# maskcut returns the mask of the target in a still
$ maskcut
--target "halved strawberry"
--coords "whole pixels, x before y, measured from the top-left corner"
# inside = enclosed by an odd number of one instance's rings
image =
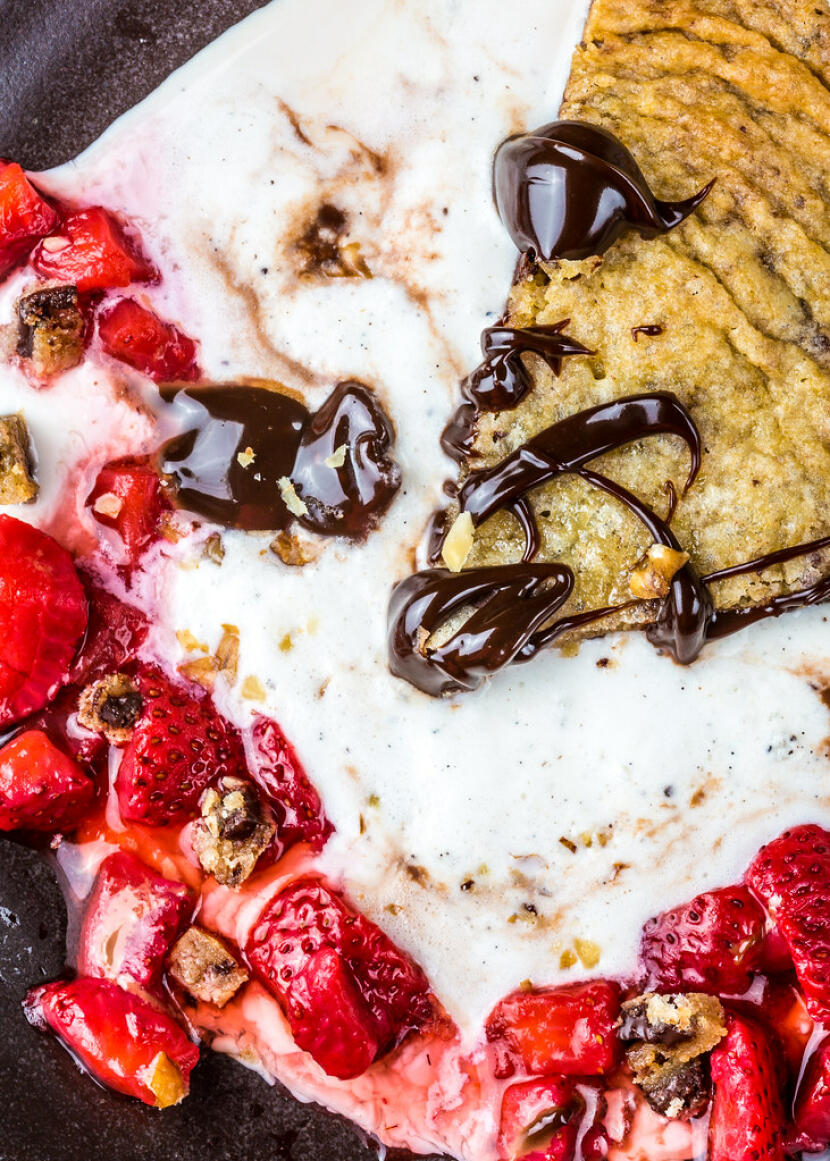
[[[765,915],[745,886],[737,886],[702,893],[688,903],[657,915],[644,925],[639,955],[650,987],[672,991],[696,990],[718,994],[737,994],[746,990],[760,961],[765,934]]]
[[[269,902],[252,929],[245,950],[248,962],[281,1003],[299,1046],[312,1053],[323,1068],[336,1068],[335,1076],[358,1076],[376,1057],[392,1049],[410,1030],[423,1026],[434,1013],[428,983],[421,969],[375,925],[319,880],[306,879],[292,883]],[[331,1005],[341,1004],[343,1009],[339,1017]],[[332,1052],[326,1047],[331,1036]]]
[[[78,970],[83,975],[106,978],[122,983],[125,975],[146,989],[159,983],[166,955],[194,908],[194,897],[186,885],[160,876],[129,851],[119,851],[108,856],[102,863],[86,907],[78,945]]]
[[[59,981],[36,988],[27,995],[24,1007],[28,1020],[37,1026],[52,1029],[70,1050],[81,1065],[106,1086],[156,1107],[164,1108],[177,1103],[188,1094],[190,1073],[199,1059],[199,1051],[175,1020],[137,996],[125,991],[109,980],[80,978],[73,981]]]
[[[711,1073],[715,1088],[709,1131],[708,1161],[783,1161],[782,1130],[784,1118],[778,1077],[769,1041],[761,1027],[750,1020],[730,1014],[727,1035],[714,1050],[711,1057]]]
[[[598,980],[542,990],[515,992],[499,1002],[487,1020],[486,1031],[488,1041],[507,1049],[509,1054],[517,1059],[524,1072],[540,1076],[571,1075],[592,1076],[612,1071],[619,1059],[620,1052],[616,1026],[620,1010],[619,987],[611,981]],[[504,1068],[502,1076],[510,1072]]]
[[[18,735],[0,749],[0,831],[27,829],[52,833],[70,828],[79,822],[96,796],[95,782],[71,758],[59,750],[42,731],[30,729]]]
[[[137,240],[128,237],[123,226],[116,218],[101,207],[93,207],[88,209],[71,211],[64,215],[58,231],[43,240],[32,255],[32,265],[42,277],[75,285],[80,293],[127,286],[130,282],[151,280],[157,276],[157,272],[141,251]]]
[[[811,824],[788,830],[761,849],[748,870],[747,879],[748,886],[767,908],[776,923],[778,931],[788,948],[811,1015],[820,1020],[830,1018],[830,832]]]
[[[788,1147],[793,1151],[818,1152],[830,1146],[830,1036],[826,1036],[819,1044],[807,1064],[796,1094],[792,1127],[788,1137]]]
[[[2,277],[33,248],[37,240],[49,233],[57,219],[57,212],[41,196],[31,184],[20,166],[12,162],[0,160],[0,277]]]
[[[140,609],[121,600],[105,589],[93,578],[87,576],[85,586],[89,604],[89,620],[86,635],[70,672],[70,681],[79,686],[85,686],[110,673],[116,672],[135,660],[136,655],[146,639],[150,627],[146,616]]]
[[[129,365],[158,381],[192,381],[200,376],[195,343],[172,324],[164,321],[152,311],[130,298],[123,298],[102,308],[98,315],[98,331],[104,351],[109,355]]]
[[[581,1122],[585,1109],[585,1103],[571,1079],[561,1077],[547,1080],[531,1080],[513,1085],[506,1089],[502,1101],[498,1142],[499,1156],[505,1161],[573,1161]]]
[[[0,727],[18,721],[44,706],[67,679],[75,650],[87,624],[87,602],[70,554],[48,535],[22,521],[4,514],[0,518]]]
[[[144,669],[137,677],[138,689],[143,700],[143,709],[134,726],[132,736],[124,752],[116,780],[120,811],[125,820],[160,826],[195,816],[200,795],[209,785],[226,776],[245,778],[247,772],[239,734],[215,709],[209,697],[200,690],[170,681],[157,669]]]
[[[273,809],[277,828],[274,844],[274,858],[279,858],[297,842],[306,842],[316,851],[321,850],[333,829],[324,813],[320,797],[308,778],[293,748],[276,722],[263,715],[257,715],[247,741],[247,755],[250,774],[265,792]]]
[[[150,545],[159,539],[159,527],[162,514],[170,508],[159,477],[146,460],[129,458],[110,462],[102,468],[86,501],[96,521],[118,533],[129,564],[134,567]]]

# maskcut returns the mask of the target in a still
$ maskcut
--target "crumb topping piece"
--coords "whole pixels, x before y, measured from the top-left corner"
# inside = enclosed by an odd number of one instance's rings
[[[663,995],[647,992],[623,1004],[619,1034],[621,1040],[630,1044],[625,1053],[635,1082],[642,1090],[650,1106],[662,1116],[672,1119],[687,1119],[701,1114],[708,1105],[711,1089],[707,1056],[727,1033],[723,1007],[716,997],[700,993]]]
[[[53,285],[40,288],[21,297],[17,302],[18,328],[17,354],[29,362],[37,376],[47,376],[67,370],[80,362],[83,351],[84,321],[77,288],[71,285]]]
[[[134,683],[123,673],[113,673],[105,676],[84,689],[79,699],[78,718],[81,725],[94,732],[103,734],[111,744],[118,746],[126,744],[132,735],[133,727],[143,708],[143,700]]]
[[[208,789],[202,798],[201,807],[202,818],[194,825],[193,845],[200,862],[206,873],[213,875],[220,884],[233,887],[239,886],[250,876],[260,856],[269,845],[276,829],[272,820],[268,817],[255,787],[251,784],[232,777],[225,777],[220,781],[218,789]]]
[[[169,955],[168,970],[171,977],[187,992],[196,999],[223,1008],[248,979],[249,975],[219,938],[201,928],[195,926],[188,929],[173,946]]]
[[[23,416],[18,414],[0,417],[0,505],[5,505],[31,502],[38,496],[38,486],[34,477],[31,456],[31,446],[27,427]]]

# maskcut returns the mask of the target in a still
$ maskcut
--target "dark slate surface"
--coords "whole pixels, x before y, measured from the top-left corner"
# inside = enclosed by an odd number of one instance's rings
[[[69,1056],[49,1037],[35,1031],[25,1021],[19,1004],[29,986],[59,974],[63,965],[65,910],[53,873],[37,855],[0,838],[0,1161],[371,1161],[378,1151],[362,1142],[353,1128],[314,1107],[301,1105],[226,1058],[208,1052],[195,1073],[192,1094],[182,1106],[159,1113],[104,1091],[80,1075]],[[167,74],[231,24],[263,4],[259,0],[0,0],[0,153],[36,170],[61,163],[90,143],[113,119],[152,90]]]

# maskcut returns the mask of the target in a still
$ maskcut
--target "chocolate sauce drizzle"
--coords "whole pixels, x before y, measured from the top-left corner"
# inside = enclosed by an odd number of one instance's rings
[[[576,355],[591,355],[595,352],[563,333],[570,320],[564,319],[554,324],[524,328],[515,328],[500,324],[482,331],[481,347],[484,357],[481,363],[461,384],[463,401],[443,431],[441,439],[442,448],[452,458],[460,463],[472,450],[476,421],[481,412],[498,412],[516,407],[532,387],[532,376],[520,356],[531,351],[542,358],[556,375],[560,375],[563,358]]]
[[[556,121],[533,131],[508,138],[495,153],[493,176],[494,196],[502,220],[517,248],[532,260],[570,259],[577,260],[604,253],[626,230],[633,229],[648,239],[676,227],[700,205],[712,187],[712,182],[688,199],[673,202],[656,199],[632,154],[614,135],[595,125],[573,121]]]
[[[177,505],[224,526],[250,530],[283,530],[295,519],[311,532],[360,539],[373,529],[401,486],[400,470],[388,453],[394,441],[394,428],[371,389],[362,384],[350,381],[339,384],[316,413],[311,414],[301,401],[275,390],[251,385],[202,385],[184,388],[164,387],[162,394],[183,431],[161,447],[156,457]],[[281,481],[289,480],[299,503],[288,509]]]

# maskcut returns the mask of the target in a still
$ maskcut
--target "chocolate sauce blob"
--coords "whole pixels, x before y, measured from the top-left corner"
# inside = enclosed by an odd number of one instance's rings
[[[394,428],[373,392],[363,384],[350,381],[339,384],[316,413],[311,414],[302,402],[279,391],[260,386],[225,384],[161,388],[182,431],[161,447],[156,457],[177,505],[224,526],[248,530],[284,530],[294,519],[313,532],[359,540],[374,528],[400,486],[400,470],[389,454],[394,440]],[[286,481],[297,499],[286,506]]]
[[[612,133],[588,122],[556,121],[532,131],[509,138],[496,151],[493,174],[494,197],[501,219],[518,249],[533,259],[580,259],[603,254],[626,230],[633,229],[645,237],[652,237],[674,228],[698,207],[711,189],[711,183],[683,201],[663,201],[654,197],[643,174],[629,150]]]

